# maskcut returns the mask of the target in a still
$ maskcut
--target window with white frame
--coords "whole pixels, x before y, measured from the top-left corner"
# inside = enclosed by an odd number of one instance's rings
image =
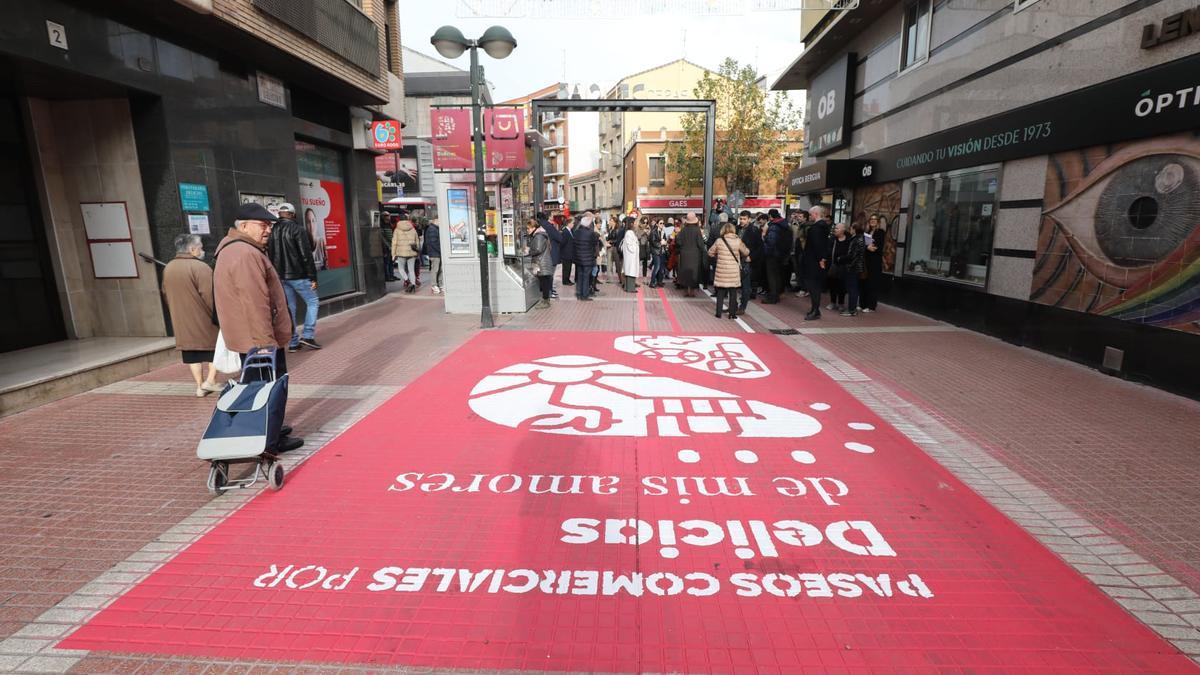
[[[930,45],[931,17],[932,13],[931,0],[917,0],[906,7],[903,20],[900,62],[899,66],[902,71],[924,62],[928,58]]]
[[[649,167],[649,186],[665,186],[665,158],[661,156],[652,156],[648,157]]]

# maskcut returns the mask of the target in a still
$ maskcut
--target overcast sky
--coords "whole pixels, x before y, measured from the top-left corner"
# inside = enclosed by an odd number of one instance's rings
[[[581,83],[580,91],[585,98],[590,84],[597,83],[605,93],[620,78],[682,57],[714,71],[727,56],[754,66],[771,81],[800,53],[800,11],[782,11],[716,14],[707,16],[682,11],[699,7],[714,7],[723,12],[735,12],[751,3],[738,0],[656,0],[652,2],[620,0],[400,0],[401,40],[406,47],[440,59],[428,39],[440,25],[458,26],[467,37],[478,37],[489,25],[500,24],[510,29],[519,46],[508,58],[497,61],[480,52],[481,60],[496,101],[519,97],[556,82]],[[597,115],[577,112],[570,116],[571,174],[593,169],[597,151]],[[558,13],[597,11],[585,18],[549,18],[537,17],[473,18],[470,7],[483,7],[493,12],[498,8],[530,6],[550,1],[562,4]],[[652,15],[611,15],[612,8],[633,8],[655,6],[659,12]],[[450,63],[465,69],[469,66],[466,54]]]

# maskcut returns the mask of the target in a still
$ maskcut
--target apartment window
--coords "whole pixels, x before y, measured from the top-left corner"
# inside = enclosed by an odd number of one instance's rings
[[[924,62],[928,58],[930,41],[931,9],[931,0],[918,0],[907,6],[905,11],[902,37],[900,71],[904,70]]]
[[[665,186],[665,158],[660,156],[648,157],[649,165],[649,185],[654,186]]]

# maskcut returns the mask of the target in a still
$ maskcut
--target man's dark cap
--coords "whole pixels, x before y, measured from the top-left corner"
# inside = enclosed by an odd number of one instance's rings
[[[270,212],[265,207],[257,203],[249,202],[240,205],[237,211],[235,219],[239,221],[248,220],[255,220],[273,222],[277,221],[278,217]]]

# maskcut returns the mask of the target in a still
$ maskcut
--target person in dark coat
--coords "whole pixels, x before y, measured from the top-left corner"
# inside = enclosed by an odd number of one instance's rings
[[[563,223],[560,231],[562,235],[561,250],[568,251],[572,249],[573,241],[572,219],[566,218]],[[564,256],[562,260],[562,270],[561,281],[564,286],[571,286],[575,284],[571,279],[574,260],[569,256]]]
[[[600,243],[599,237],[592,226],[594,221],[591,216],[583,216],[572,238],[572,253],[571,258],[576,270],[576,295],[578,300],[585,301],[592,301],[592,269],[595,265]]]
[[[784,263],[791,253],[791,234],[789,226],[776,209],[771,209],[768,213],[770,220],[764,241],[764,252],[766,259],[767,295],[763,302],[765,304],[776,304],[780,301],[784,280]]]
[[[791,263],[796,282],[796,290],[801,291],[800,297],[806,294],[804,290],[804,274],[802,256],[804,241],[810,221],[809,214],[803,210],[794,214],[793,231],[794,235],[793,240]]]
[[[851,231],[844,254],[835,258],[836,264],[840,267],[844,286],[848,296],[846,305],[840,315],[844,317],[853,317],[857,315],[856,307],[859,301],[859,284],[861,275],[865,272],[865,257],[864,226],[861,221],[855,221],[851,226]]]
[[[432,293],[441,294],[443,287],[442,263],[440,243],[440,231],[437,219],[431,219],[424,229],[423,252],[430,260],[430,275],[432,279]]]
[[[751,213],[747,210],[743,210],[739,215],[739,226],[741,239],[749,251],[750,264],[752,271],[756,265],[761,266],[760,260],[763,255],[763,242],[761,230],[752,222]],[[739,305],[739,313],[745,313],[748,304],[753,294],[754,288],[754,273],[743,277]]]
[[[815,205],[809,211],[812,221],[807,230],[802,257],[802,265],[805,284],[808,291],[811,305],[810,311],[805,317],[805,321],[820,319],[820,305],[823,286],[829,261],[830,232],[827,206]]]
[[[694,213],[689,213],[685,219],[683,228],[678,234],[676,239],[679,255],[679,268],[677,276],[677,282],[680,287],[684,288],[686,297],[694,297],[696,288],[700,285],[702,277],[707,265],[704,233],[701,230],[699,220]]]
[[[861,298],[861,310],[866,313],[877,311],[878,291],[878,285],[883,274],[883,253],[887,237],[886,224],[882,217],[878,213],[869,217],[867,234],[870,238],[870,243],[866,246],[865,257],[866,278],[862,281]]]
[[[560,230],[548,218],[544,212],[537,212],[537,220],[539,225],[546,234],[551,246],[551,256],[553,264],[557,267],[561,262],[562,253],[561,248],[564,238]],[[557,292],[552,289],[550,297],[557,298]]]

